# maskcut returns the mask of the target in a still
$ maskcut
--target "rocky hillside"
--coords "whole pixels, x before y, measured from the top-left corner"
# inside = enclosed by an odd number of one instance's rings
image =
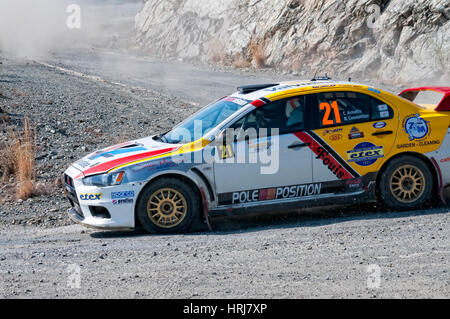
[[[446,0],[271,0],[146,0],[143,8],[136,17],[135,23],[137,40],[140,46],[149,54],[230,65],[237,67],[272,67],[277,70],[297,73],[301,76],[310,76],[315,73],[375,80],[390,83],[433,83],[450,84],[450,2]]]

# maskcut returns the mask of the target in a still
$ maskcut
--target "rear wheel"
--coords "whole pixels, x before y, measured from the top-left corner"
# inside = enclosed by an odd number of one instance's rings
[[[412,209],[421,207],[429,203],[432,197],[434,180],[432,173],[427,165],[420,159],[410,156],[402,156],[391,161],[382,174],[379,185],[379,193],[385,205],[391,209],[400,210]]]
[[[198,197],[189,185],[175,178],[163,178],[147,186],[142,192],[137,205],[137,217],[143,226],[148,232],[157,233],[174,233],[186,231],[200,218],[200,205]]]

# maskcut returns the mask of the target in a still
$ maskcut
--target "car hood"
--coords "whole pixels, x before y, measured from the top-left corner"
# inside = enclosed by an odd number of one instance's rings
[[[84,157],[73,164],[73,166],[83,172],[76,177],[76,178],[104,173],[116,167],[137,161],[148,159],[152,157],[169,153],[182,146],[178,144],[169,144],[156,141],[152,136],[141,139],[118,144],[96,151]]]

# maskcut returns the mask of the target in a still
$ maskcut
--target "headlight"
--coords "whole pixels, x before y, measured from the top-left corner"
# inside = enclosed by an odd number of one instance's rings
[[[119,173],[103,174],[97,175],[89,177],[83,178],[83,184],[86,186],[109,186],[122,184],[121,183],[125,174],[125,172],[117,172]]]

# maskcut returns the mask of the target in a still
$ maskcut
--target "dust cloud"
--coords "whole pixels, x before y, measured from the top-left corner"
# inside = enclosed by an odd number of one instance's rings
[[[45,57],[53,52],[66,51],[75,48],[90,46],[103,47],[112,47],[120,45],[130,45],[134,23],[134,16],[140,9],[143,1],[108,0],[0,0],[0,52],[19,57],[38,58]],[[74,14],[73,5],[78,6],[80,13],[79,17],[80,27],[74,26]]]

